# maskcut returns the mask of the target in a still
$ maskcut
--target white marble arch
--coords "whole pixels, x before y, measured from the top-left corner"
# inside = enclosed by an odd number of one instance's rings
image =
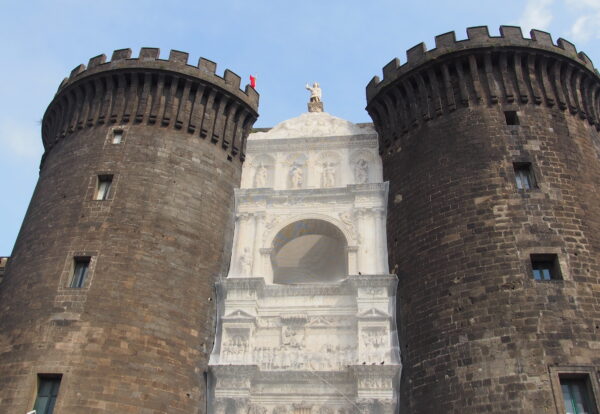
[[[290,223],[284,227],[276,234],[271,243],[271,263],[273,271],[273,284],[326,283],[331,283],[339,281],[347,277],[348,273],[347,266],[347,239],[338,227],[325,220],[311,219],[304,219]]]
[[[350,229],[340,220],[326,214],[306,212],[288,217],[280,222],[271,229],[266,232],[264,239],[265,240],[264,247],[260,249],[262,258],[262,263],[266,265],[262,274],[266,284],[274,284],[274,276],[272,264],[272,256],[275,250],[274,243],[275,239],[280,232],[288,226],[294,223],[309,220],[320,220],[328,223],[334,226],[342,233],[345,238],[346,244],[346,253],[347,275],[357,274],[357,255],[358,249],[356,235],[357,234]]]
[[[395,320],[396,277],[389,274],[385,225],[388,184],[383,182],[375,131],[336,118],[326,113],[311,113],[283,122],[266,133],[251,134],[248,140],[241,188],[235,191],[236,220],[231,265],[228,276],[217,284],[218,299],[217,332],[210,362],[212,406],[208,413],[227,414],[345,414],[349,413],[390,414],[396,412],[398,383],[401,368]],[[346,268],[338,274],[325,267],[318,268],[324,279],[313,278],[307,282],[275,283],[271,258],[281,246],[292,250],[278,269],[306,268],[314,271],[313,263],[329,263],[329,256],[346,263]],[[272,188],[256,187],[256,169],[266,154],[274,159]],[[285,227],[313,220],[328,228],[320,232],[334,236],[329,240],[299,239],[320,231],[310,228],[300,231]],[[336,177],[323,186],[322,164],[326,161],[334,164]],[[368,174],[357,183],[354,161],[366,160]],[[294,165],[301,169],[302,184],[292,186],[290,171]],[[299,273],[300,277],[317,273]],[[277,238],[283,229],[285,237]]]

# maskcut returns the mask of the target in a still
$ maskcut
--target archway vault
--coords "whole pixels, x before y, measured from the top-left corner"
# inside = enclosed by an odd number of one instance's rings
[[[295,221],[286,225],[277,232],[272,241],[271,261],[273,269],[273,281],[277,284],[316,283],[329,283],[337,281],[347,276],[348,272],[348,265],[347,252],[348,240],[340,228],[326,220],[311,218],[306,218]]]

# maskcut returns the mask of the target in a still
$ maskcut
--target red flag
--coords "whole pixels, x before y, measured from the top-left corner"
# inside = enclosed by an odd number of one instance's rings
[[[251,75],[250,76],[250,85],[252,88],[256,88],[256,77],[255,77]]]

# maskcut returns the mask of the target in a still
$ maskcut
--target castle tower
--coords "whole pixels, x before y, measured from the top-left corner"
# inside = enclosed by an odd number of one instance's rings
[[[248,158],[244,165],[241,188],[236,191],[236,221],[233,252],[228,277],[219,282],[217,337],[210,361],[212,414],[342,414],[347,413],[392,414],[396,411],[400,370],[396,325],[394,321],[396,277],[388,273],[385,234],[385,210],[388,187],[382,180],[381,161],[378,154],[377,135],[371,126],[360,126],[322,112],[321,100],[309,102],[309,112],[282,122],[268,131],[252,133],[248,140]]]
[[[205,413],[206,366],[214,335],[214,283],[229,257],[233,227],[233,188],[239,185],[246,137],[257,116],[258,94],[250,87],[240,91],[240,78],[226,69],[223,78],[215,75],[216,63],[200,58],[198,66],[187,65],[188,54],[171,50],[168,60],[160,60],[158,49],[143,48],[138,58],[132,58],[130,49],[115,51],[109,63],[103,54],[74,69],[69,78],[63,81],[42,122],[44,153],[37,185],[0,288],[0,411],[23,414],[35,407],[44,413],[44,404],[55,404],[54,413]]]
[[[565,413],[580,393],[590,407],[599,402],[598,375],[600,368],[600,159],[600,80],[588,57],[562,38],[555,45],[548,33],[533,30],[530,39],[523,38],[520,28],[503,26],[500,37],[491,37],[486,27],[467,28],[468,40],[457,41],[453,32],[436,37],[436,49],[427,52],[423,43],[408,50],[404,66],[396,58],[383,68],[383,81],[375,77],[367,87],[367,108],[379,134],[384,179],[391,183],[387,225],[390,265],[399,276],[399,326],[404,368],[400,393],[405,413],[463,412]]]

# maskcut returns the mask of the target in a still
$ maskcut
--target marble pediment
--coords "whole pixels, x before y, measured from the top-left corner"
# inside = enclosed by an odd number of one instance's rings
[[[392,317],[388,314],[380,310],[375,308],[372,308],[358,314],[356,318],[363,320],[386,320]]]
[[[239,321],[243,321],[252,322],[256,320],[256,316],[253,315],[243,310],[239,309],[238,309],[222,317],[223,320],[229,322]]]

